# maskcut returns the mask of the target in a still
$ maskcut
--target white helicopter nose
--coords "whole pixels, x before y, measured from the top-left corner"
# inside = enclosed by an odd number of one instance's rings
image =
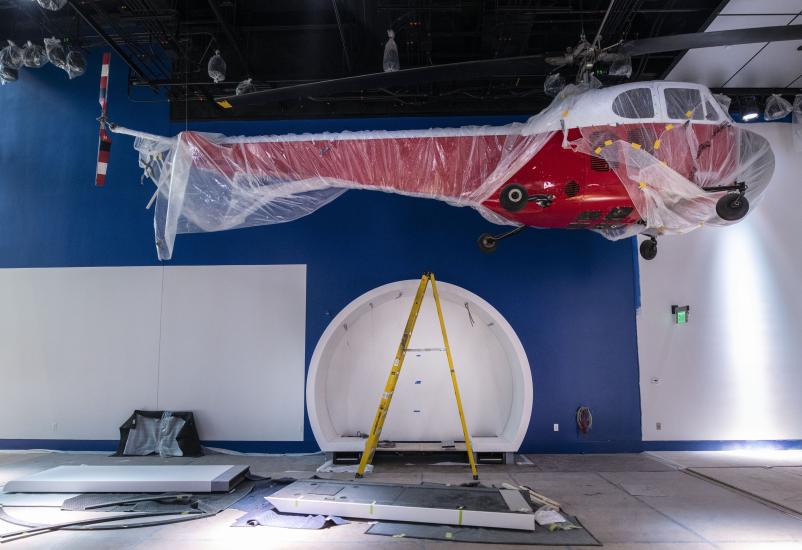
[[[757,202],[771,180],[774,170],[775,158],[768,140],[756,132],[743,128],[738,128],[737,136],[738,162],[734,170],[726,175],[729,181],[727,185],[717,189],[729,191],[717,201],[715,210],[719,222],[730,223],[742,219]]]
[[[739,165],[736,179],[745,183],[747,187],[746,196],[753,204],[765,190],[769,184],[774,173],[775,159],[771,146],[766,138],[754,131],[742,128],[739,142]]]

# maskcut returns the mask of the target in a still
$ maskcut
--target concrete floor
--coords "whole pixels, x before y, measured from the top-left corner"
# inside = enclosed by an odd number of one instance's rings
[[[757,550],[802,549],[802,517],[780,506],[802,500],[802,453],[792,451],[752,456],[721,453],[674,453],[595,455],[526,455],[531,464],[479,466],[482,482],[525,484],[561,502],[568,513],[576,516],[609,549],[752,549]],[[211,518],[169,526],[102,532],[54,532],[11,543],[8,548],[106,549],[212,549],[253,548],[414,549],[470,547],[486,550],[492,546],[381,537],[363,534],[368,525],[358,522],[319,531],[295,530],[264,527],[229,528],[240,512],[232,509]],[[1,453],[0,458],[0,485],[21,475],[64,464],[137,464],[162,462],[157,458],[113,458],[98,454],[30,453]],[[211,455],[196,459],[169,459],[170,463],[248,463],[255,475],[309,477],[323,461],[323,456],[267,456]],[[471,480],[466,467],[455,465],[412,464],[407,460],[378,460],[370,480],[407,483],[431,482],[460,483]],[[88,513],[61,512],[58,508],[13,508],[5,509],[13,516],[47,524],[86,517]],[[703,478],[686,469],[728,469],[724,486],[710,476]],[[743,482],[744,489],[755,488],[760,490],[760,500],[736,488]],[[0,532],[9,532],[19,527],[0,522]],[[325,474],[332,478],[349,478],[349,474]],[[777,476],[765,475],[778,467]]]

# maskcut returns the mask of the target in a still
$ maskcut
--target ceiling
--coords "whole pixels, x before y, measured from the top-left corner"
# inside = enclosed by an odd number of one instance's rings
[[[597,33],[610,0],[123,0],[76,0],[58,12],[44,11],[31,0],[0,0],[0,37],[22,42],[52,35],[68,38],[74,47],[115,47],[131,66],[129,93],[139,99],[159,100],[151,90],[166,90],[174,119],[256,118],[382,116],[438,114],[533,114],[550,102],[542,87],[545,74],[528,74],[440,83],[427,83],[327,97],[304,97],[248,109],[221,110],[213,98],[233,94],[238,81],[251,76],[258,90],[317,80],[380,72],[387,28],[395,30],[402,68],[530,54],[560,54],[577,43],[583,30],[591,38]],[[602,46],[619,40],[692,32],[715,25],[788,23],[802,8],[802,0],[734,1],[729,4],[740,14],[761,4],[783,5],[781,14],[736,16],[719,0],[616,0],[603,29]],[[761,46],[736,46],[726,53],[726,64],[706,56],[707,50],[646,56],[635,60],[633,79],[658,79],[673,67],[671,74],[706,83],[715,73],[717,86],[734,74],[739,87],[747,80],[788,84],[794,70],[776,63],[786,73],[772,81],[759,63],[737,74],[740,64]],[[218,84],[212,83],[205,68],[209,58],[219,48],[228,65],[226,79]],[[758,54],[777,57],[773,44]],[[615,83],[615,78],[599,75],[604,82]]]
[[[802,41],[779,42],[741,45],[698,49],[686,52],[668,73],[667,78],[671,80],[698,82],[714,88],[790,88],[802,86]],[[795,24],[802,24],[802,0],[729,0],[704,30],[712,31]]]

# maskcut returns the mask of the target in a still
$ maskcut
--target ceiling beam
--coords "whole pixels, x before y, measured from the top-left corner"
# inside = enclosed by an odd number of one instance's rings
[[[148,84],[154,91],[158,91],[158,88],[150,83],[150,81],[136,63],[129,57],[127,53],[120,48],[92,17],[81,8],[72,0],[67,0],[68,4],[79,17],[116,53],[129,67],[140,80]]]

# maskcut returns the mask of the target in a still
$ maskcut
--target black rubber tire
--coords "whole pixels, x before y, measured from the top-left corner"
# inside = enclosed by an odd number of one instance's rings
[[[657,253],[657,242],[651,239],[648,239],[641,242],[639,249],[641,257],[646,260],[652,260],[656,257]]]
[[[716,205],[716,211],[718,216],[722,219],[728,221],[736,221],[742,219],[749,212],[749,203],[746,197],[739,197],[739,194],[731,193],[720,198]]]
[[[497,239],[490,234],[484,233],[479,236],[477,243],[480,249],[484,253],[489,254],[495,252],[497,248]]]
[[[517,212],[523,209],[528,204],[528,194],[523,186],[516,184],[510,184],[502,189],[499,200],[502,207],[506,210],[512,212]]]

